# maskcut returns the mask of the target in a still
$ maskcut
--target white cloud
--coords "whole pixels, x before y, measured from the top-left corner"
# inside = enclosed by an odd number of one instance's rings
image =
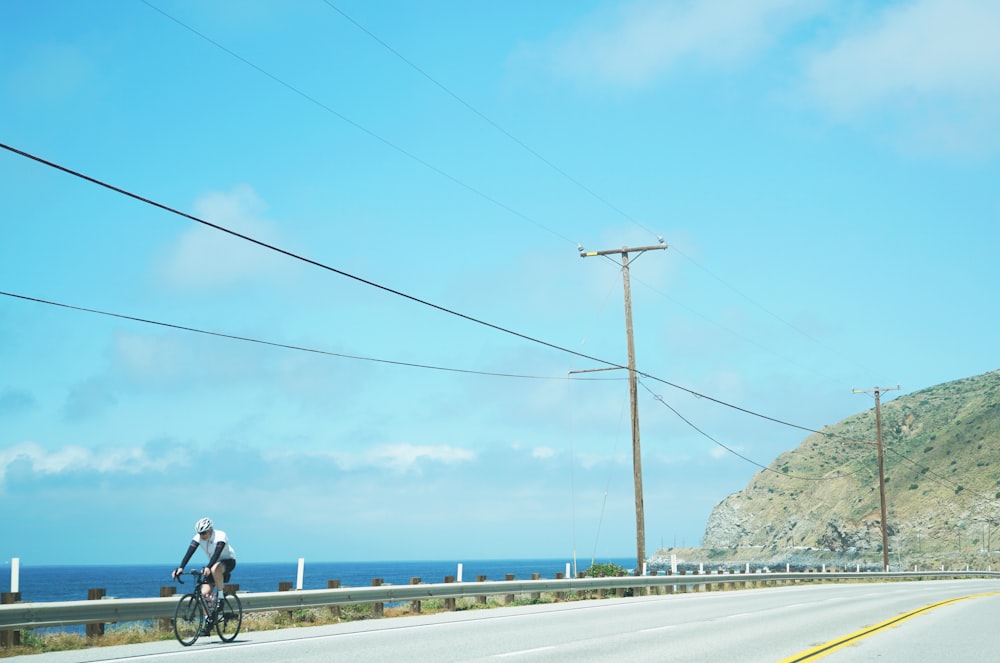
[[[536,459],[546,459],[554,457],[558,453],[550,447],[543,446],[534,448],[531,452],[531,456]]]
[[[406,443],[379,445],[358,453],[344,452],[335,452],[316,454],[304,454],[304,456],[319,456],[332,459],[342,470],[349,471],[372,468],[386,470],[399,474],[413,472],[420,473],[422,465],[428,462],[449,465],[472,461],[477,457],[473,451],[448,445],[415,445]],[[273,458],[287,458],[295,454],[287,453],[272,454]]]
[[[53,451],[47,450],[37,443],[25,442],[0,449],[0,484],[4,480],[11,465],[16,462],[27,462],[35,473],[42,475],[60,475],[72,473],[77,474],[84,472],[137,474],[151,470],[161,472],[174,466],[184,464],[184,458],[151,457],[145,449],[136,447],[92,449],[71,445]]]
[[[765,49],[792,23],[814,12],[819,3],[796,0],[758,0],[754,2],[723,3],[706,0],[635,1],[588,17],[568,35],[553,40],[545,49],[551,66],[558,74],[587,81],[597,80],[606,84],[638,87],[682,64],[693,62],[726,67],[742,63],[756,56]]]
[[[393,444],[376,446],[363,455],[365,463],[377,467],[387,467],[397,472],[405,472],[417,468],[419,463],[427,461],[445,464],[453,464],[473,460],[476,454],[468,450],[448,445],[428,445]]]
[[[292,262],[265,248],[225,232],[192,222],[192,226],[177,238],[175,243],[165,251],[158,263],[157,270],[162,280],[173,287],[184,288],[224,288],[251,280],[275,278],[288,269]],[[279,245],[275,224],[261,217],[264,204],[250,186],[240,185],[227,192],[213,192],[205,195],[196,201],[194,215],[209,222],[270,244]]]
[[[835,118],[847,121],[880,121],[896,129],[902,139],[958,150],[981,147],[984,139],[1000,146],[1000,20],[1000,5],[992,0],[921,0],[888,8],[871,28],[842,38],[830,48],[811,57],[805,67],[805,88],[810,97]]]
[[[713,445],[709,450],[709,455],[712,459],[717,460],[730,457],[731,452],[717,445]],[[731,446],[735,450],[739,450],[736,448]]]

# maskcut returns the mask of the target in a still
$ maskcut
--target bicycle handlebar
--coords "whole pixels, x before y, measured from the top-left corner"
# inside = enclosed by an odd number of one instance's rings
[[[204,577],[201,570],[192,570],[188,571],[184,571],[173,578],[180,584],[184,584],[182,577],[184,575],[191,575],[204,581]]]

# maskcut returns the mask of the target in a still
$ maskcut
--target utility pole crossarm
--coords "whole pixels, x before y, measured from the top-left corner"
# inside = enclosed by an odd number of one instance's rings
[[[623,247],[619,249],[596,251],[588,251],[580,250],[580,255],[582,258],[589,257],[611,255],[626,253],[633,253],[654,250],[664,250],[669,247],[664,243],[657,245],[631,248],[629,247]]]

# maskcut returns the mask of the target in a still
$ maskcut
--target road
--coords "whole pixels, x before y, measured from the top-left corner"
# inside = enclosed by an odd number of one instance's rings
[[[799,662],[850,663],[861,661],[1000,661],[1000,584],[995,580],[940,581],[811,585],[752,590],[600,600],[480,610],[241,634],[235,643],[223,644],[214,636],[185,649],[173,641],[17,657],[8,660],[35,663],[138,661],[145,663],[192,660],[220,662],[395,661],[445,663],[455,661],[525,662],[638,661],[729,662]]]

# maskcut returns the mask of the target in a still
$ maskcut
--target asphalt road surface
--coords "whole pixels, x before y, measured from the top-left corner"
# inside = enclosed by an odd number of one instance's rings
[[[186,649],[173,641],[16,657],[8,660],[38,663],[125,661],[156,663],[168,661],[256,662],[385,661],[444,663],[455,661],[525,662],[646,661],[803,663],[822,660],[826,663],[869,661],[1000,662],[1000,580],[939,581],[809,585],[750,590],[571,602],[385,619],[324,626],[240,634],[236,642],[225,644],[213,635]]]

